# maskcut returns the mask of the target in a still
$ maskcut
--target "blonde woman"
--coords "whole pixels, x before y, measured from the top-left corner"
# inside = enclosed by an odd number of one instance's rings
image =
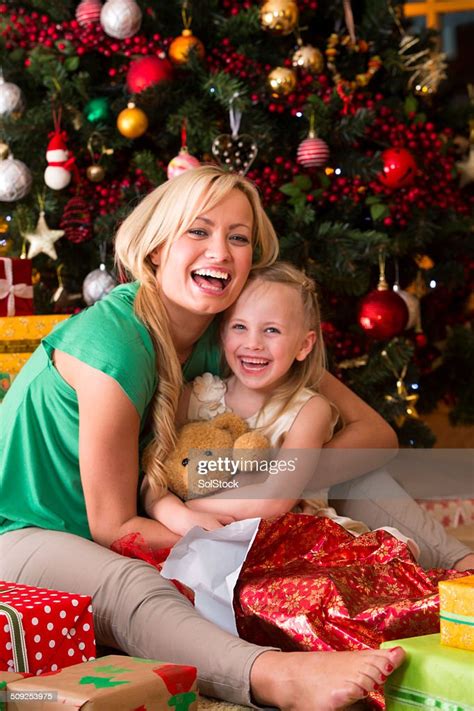
[[[275,260],[278,242],[251,183],[213,167],[202,167],[166,183],[147,196],[122,225],[116,238],[117,261],[135,282],[117,287],[107,298],[69,320],[44,339],[13,384],[0,410],[0,579],[92,595],[97,640],[133,655],[197,665],[203,692],[239,703],[272,705],[288,711],[302,707],[327,711],[347,706],[368,691],[403,660],[401,650],[360,653],[285,653],[252,645],[227,634],[202,618],[175,588],[143,562],[120,557],[108,548],[112,542],[136,530],[155,548],[172,546],[178,537],[160,523],[137,515],[140,449],[150,439],[143,461],[153,487],[162,485],[162,463],[174,442],[174,420],[183,374],[186,379],[218,367],[218,351],[213,338],[213,317],[236,301],[253,264],[264,265]],[[353,434],[360,446],[394,446],[391,431],[370,408],[328,376],[321,389],[337,406],[348,424],[342,444],[350,447]],[[215,516],[205,527],[222,525]],[[378,464],[385,459],[381,449]]]

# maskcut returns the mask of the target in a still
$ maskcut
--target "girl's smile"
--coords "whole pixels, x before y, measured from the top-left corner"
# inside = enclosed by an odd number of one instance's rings
[[[314,331],[308,331],[305,327],[303,309],[300,295],[293,287],[277,283],[261,282],[257,280],[244,290],[237,302],[226,317],[222,334],[222,340],[227,363],[239,381],[249,389],[269,393],[284,381],[295,360],[304,360],[316,341]]]

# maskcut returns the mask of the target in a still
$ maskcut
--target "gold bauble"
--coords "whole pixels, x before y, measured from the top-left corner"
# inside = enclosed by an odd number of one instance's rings
[[[182,35],[173,40],[169,48],[168,54],[171,61],[176,65],[184,65],[188,63],[190,50],[194,49],[201,60],[205,54],[204,44],[196,37],[192,33],[191,29],[183,29]]]
[[[293,67],[303,69],[313,74],[317,74],[321,73],[324,67],[324,61],[322,53],[316,48],[310,45],[300,46],[293,55],[292,62]]]
[[[9,228],[9,222],[2,216],[0,216],[0,235],[6,234],[8,232]]]
[[[262,28],[276,35],[287,35],[294,31],[298,23],[299,12],[297,3],[293,0],[265,0],[260,8],[259,17]]]
[[[297,82],[296,72],[293,69],[284,67],[277,67],[269,73],[267,80],[273,96],[276,98],[289,95],[296,88]]]
[[[13,240],[7,237],[0,236],[0,257],[4,257],[10,254],[11,251],[13,246]]]
[[[117,127],[120,133],[124,136],[132,139],[137,138],[144,134],[148,127],[148,119],[144,111],[136,107],[134,103],[130,102],[126,109],[122,110],[118,116],[117,121]]]
[[[35,286],[40,283],[41,279],[41,273],[38,269],[34,268],[32,270],[32,285]]]
[[[87,168],[86,174],[88,179],[92,182],[99,182],[103,179],[105,175],[105,171],[103,167],[97,164],[93,164]]]
[[[0,141],[0,160],[6,159],[9,153],[9,148],[8,144],[2,141]]]

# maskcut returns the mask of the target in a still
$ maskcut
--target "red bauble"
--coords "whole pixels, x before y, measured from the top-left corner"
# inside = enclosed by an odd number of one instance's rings
[[[146,56],[132,62],[129,68],[126,79],[128,89],[130,93],[139,93],[152,86],[164,81],[171,80],[173,73],[172,66],[168,59],[155,56]]]
[[[319,167],[325,165],[329,157],[329,149],[326,143],[320,138],[311,136],[306,139],[298,146],[297,155],[297,162],[305,167]]]
[[[86,26],[94,23],[99,22],[102,6],[101,0],[82,0],[78,6],[75,14],[77,22],[82,26]]]
[[[79,244],[87,241],[93,238],[92,216],[90,204],[81,197],[72,197],[65,206],[59,227],[64,230],[66,239],[75,244]]]
[[[404,301],[397,293],[390,290],[381,290],[375,289],[365,296],[362,300],[359,308],[358,321],[361,326],[370,337],[376,340],[388,340],[399,334],[404,330],[408,320],[408,310]]]
[[[417,169],[417,165],[413,156],[408,150],[401,148],[389,148],[382,153],[382,157],[384,164],[383,172],[379,176],[380,181],[386,186],[393,189],[405,187],[412,184],[416,175]]]

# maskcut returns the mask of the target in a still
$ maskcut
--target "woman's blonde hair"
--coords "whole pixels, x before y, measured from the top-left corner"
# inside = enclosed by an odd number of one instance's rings
[[[117,232],[115,243],[115,260],[119,272],[140,283],[134,303],[135,312],[148,328],[154,344],[159,382],[152,405],[153,439],[145,451],[142,464],[153,490],[157,492],[166,486],[164,463],[175,445],[176,435],[174,422],[182,383],[182,370],[170,332],[168,316],[161,300],[156,275],[156,269],[150,258],[151,253],[159,247],[164,247],[165,253],[171,246],[193,223],[197,216],[212,209],[235,189],[239,190],[248,198],[253,214],[252,244],[254,251],[254,266],[264,267],[272,263],[278,255],[278,242],[273,226],[263,210],[256,188],[247,180],[241,176],[229,173],[216,166],[209,165],[188,171],[163,184],[147,195],[124,221]]]
[[[314,346],[304,360],[300,361],[295,359],[284,382],[271,394],[272,400],[279,404],[272,420],[272,424],[282,415],[294,396],[303,388],[307,387],[317,391],[326,366],[326,357],[322,333],[320,307],[314,280],[290,263],[282,261],[278,261],[268,266],[260,268],[256,267],[251,272],[244,290],[254,284],[265,283],[274,283],[286,285],[294,289],[300,295],[305,331],[315,331],[316,337]]]

